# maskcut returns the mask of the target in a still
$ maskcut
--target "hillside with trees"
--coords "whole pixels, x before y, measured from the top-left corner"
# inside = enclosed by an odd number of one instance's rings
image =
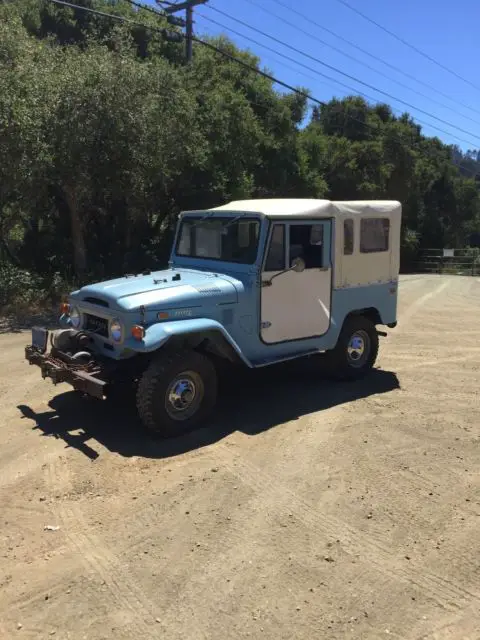
[[[271,197],[306,197],[340,199],[397,199],[404,203],[402,265],[407,268],[419,247],[467,247],[474,232],[480,232],[479,151],[463,152],[424,134],[408,113],[396,118],[387,104],[371,105],[358,96],[334,101],[313,109],[303,94],[280,92],[270,80],[196,42],[192,65],[184,65],[183,45],[165,41],[161,34],[147,27],[166,27],[156,15],[137,11],[124,1],[78,0],[82,4],[143,23],[146,27],[122,24],[110,19],[35,0],[1,1],[0,5],[0,304],[37,295],[52,296],[69,284],[166,264],[172,231],[179,210],[214,206],[234,198]],[[222,37],[207,41],[259,70],[263,68],[261,60]]]

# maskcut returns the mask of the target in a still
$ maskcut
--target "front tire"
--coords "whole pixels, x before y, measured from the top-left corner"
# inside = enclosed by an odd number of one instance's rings
[[[215,405],[217,396],[217,377],[214,365],[206,356],[194,351],[185,351],[178,353],[169,353],[161,354],[151,362],[141,377],[137,391],[137,409],[144,426],[152,433],[166,437],[174,437],[192,430],[205,420]]]
[[[356,380],[366,375],[372,370],[378,354],[379,340],[375,325],[368,319],[363,316],[352,316],[346,320],[342,328],[337,344],[333,350],[329,352],[327,357],[330,371],[334,378],[341,380]]]

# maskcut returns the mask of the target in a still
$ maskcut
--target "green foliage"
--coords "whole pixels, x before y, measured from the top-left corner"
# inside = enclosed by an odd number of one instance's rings
[[[269,80],[197,44],[192,65],[183,64],[183,46],[165,42],[159,33],[37,0],[4,1],[0,5],[0,227],[1,301],[57,298],[64,281],[101,279],[123,272],[165,264],[178,211],[210,207],[234,198],[267,197],[307,197],[341,199],[379,198],[398,199],[404,204],[402,247],[404,264],[413,261],[419,248],[431,246],[465,246],[472,235],[480,229],[479,183],[468,176],[480,169],[480,155],[474,150],[465,154],[435,138],[426,138],[407,113],[397,119],[387,104],[370,105],[357,96],[331,102],[308,115],[307,99],[301,95],[279,93]],[[162,19],[117,0],[78,0],[79,3],[158,27],[167,26]],[[258,69],[261,61],[249,52],[238,50],[227,38],[216,38],[210,42]]]
[[[42,298],[45,294],[41,286],[42,283],[41,278],[27,271],[5,264],[0,265],[0,307],[3,307],[10,303],[29,303]]]
[[[43,277],[5,262],[0,264],[0,309],[10,308],[15,309],[42,306],[59,302],[68,292],[73,284],[66,282],[57,272],[47,277]]]

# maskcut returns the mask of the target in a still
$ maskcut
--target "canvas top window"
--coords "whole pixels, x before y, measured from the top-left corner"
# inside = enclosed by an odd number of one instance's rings
[[[389,248],[390,220],[387,218],[362,218],[360,224],[360,253],[366,253],[387,252]]]
[[[344,255],[352,255],[354,250],[354,223],[352,219],[348,219],[344,221]]]
[[[181,257],[199,258],[244,264],[253,264],[257,258],[260,224],[258,218],[212,217],[192,217],[184,218],[180,228],[176,250],[176,254]]]

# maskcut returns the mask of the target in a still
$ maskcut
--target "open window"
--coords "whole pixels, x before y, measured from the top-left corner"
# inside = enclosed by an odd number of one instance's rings
[[[291,265],[293,260],[299,257],[304,260],[306,270],[324,267],[325,254],[324,247],[324,224],[291,224],[289,230],[290,235],[289,256],[289,264]]]

